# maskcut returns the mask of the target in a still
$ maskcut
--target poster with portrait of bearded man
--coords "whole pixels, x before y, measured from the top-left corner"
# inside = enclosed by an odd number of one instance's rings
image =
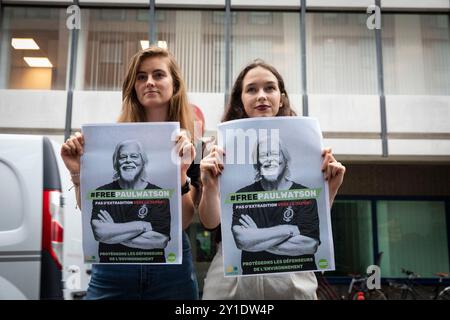
[[[260,274],[334,270],[334,257],[328,193],[328,186],[321,171],[323,142],[321,132],[317,120],[311,118],[295,117],[273,117],[244,119],[226,122],[219,125],[219,145],[225,150],[224,169],[220,178],[222,244],[225,276],[255,275]]]
[[[175,150],[175,137],[179,130],[179,124],[171,122],[163,123],[144,123],[89,125],[82,126],[85,143],[85,151],[81,159],[81,194],[83,218],[83,247],[86,262],[93,263],[126,264],[180,264],[182,255],[181,242],[181,212],[180,162]]]

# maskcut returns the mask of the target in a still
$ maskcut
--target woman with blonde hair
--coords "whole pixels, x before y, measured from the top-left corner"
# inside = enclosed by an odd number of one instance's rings
[[[177,152],[182,159],[181,170],[182,196],[182,222],[183,230],[187,228],[192,221],[195,195],[199,190],[200,186],[199,178],[200,174],[198,165],[192,164],[195,157],[195,149],[192,142],[194,118],[192,108],[188,103],[185,85],[181,75],[180,69],[171,53],[167,50],[153,46],[135,54],[131,59],[122,88],[122,110],[117,122],[149,122],[178,121],[183,130],[177,137],[176,142]],[[198,287],[192,259],[191,247],[187,235],[183,231],[183,261],[181,265],[127,265],[99,264],[93,265],[91,280],[88,287],[86,299],[198,299]],[[61,155],[64,162],[71,175],[75,188],[78,206],[80,207],[80,158],[83,153],[84,139],[82,133],[76,132],[63,145],[61,149]]]

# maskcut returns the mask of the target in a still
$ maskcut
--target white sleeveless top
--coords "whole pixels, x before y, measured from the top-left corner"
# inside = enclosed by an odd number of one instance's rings
[[[302,272],[283,274],[276,274],[252,276],[234,277],[224,277],[224,270],[221,243],[218,243],[217,252],[209,268],[205,279],[202,299],[205,300],[313,300],[317,299],[316,291],[317,289],[317,280],[313,272]]]

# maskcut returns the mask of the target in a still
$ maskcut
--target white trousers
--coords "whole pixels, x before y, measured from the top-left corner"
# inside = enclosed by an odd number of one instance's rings
[[[207,300],[306,300],[317,299],[316,291],[317,289],[317,280],[313,272],[302,272],[282,274],[259,275],[255,276],[229,277],[224,276],[223,260],[221,242],[218,246],[217,252],[210,266],[205,279],[202,299]]]

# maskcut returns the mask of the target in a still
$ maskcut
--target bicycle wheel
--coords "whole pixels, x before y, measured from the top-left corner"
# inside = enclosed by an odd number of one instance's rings
[[[401,296],[401,300],[417,300],[417,297],[415,293],[410,289],[406,290],[403,290]]]
[[[387,298],[383,291],[382,291],[378,289],[374,289],[376,290],[371,290],[365,293],[365,296],[366,300],[387,300]]]
[[[446,287],[448,288],[443,289],[439,294],[437,298],[437,300],[450,300],[450,287]]]
[[[316,292],[318,301],[319,300],[329,300],[329,296],[327,290],[323,288],[319,287],[318,288]]]
[[[329,283],[327,279],[321,274],[317,274],[319,275],[316,275],[318,283],[318,286],[316,292],[318,300],[340,300],[339,296],[335,290]]]
[[[319,285],[317,291],[316,290],[318,300],[339,300],[339,297],[333,289],[326,286],[323,286]]]

